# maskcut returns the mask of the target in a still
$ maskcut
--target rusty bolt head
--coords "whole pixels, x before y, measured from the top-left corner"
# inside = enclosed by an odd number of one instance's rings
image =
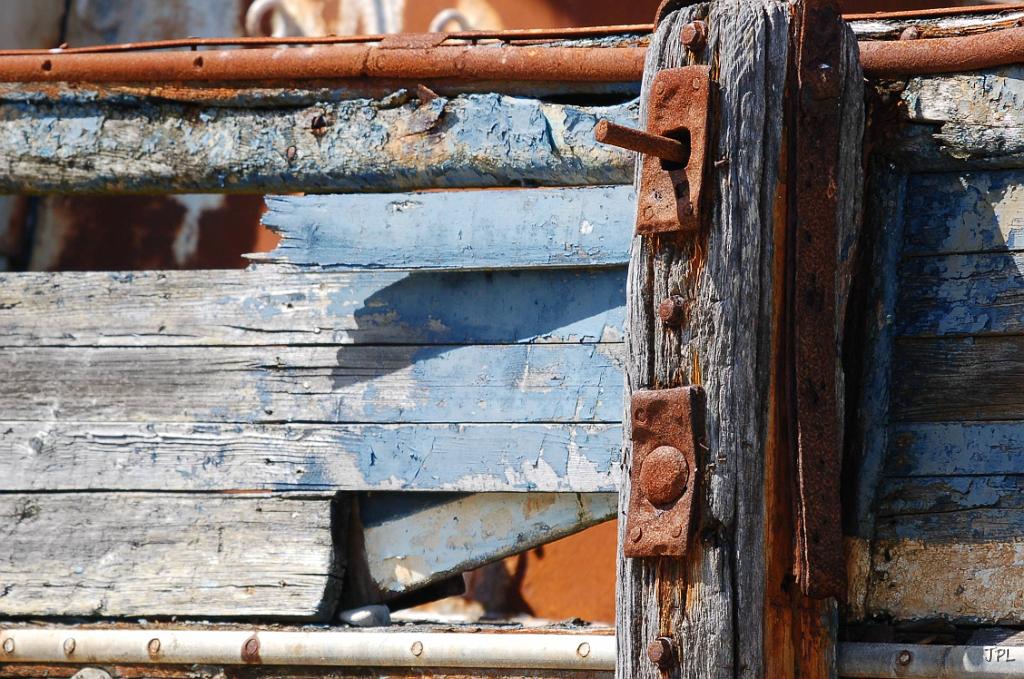
[[[74,653],[76,646],[76,642],[74,638],[69,637],[63,641],[63,650],[66,655],[71,655]]]
[[[670,446],[659,446],[644,458],[639,476],[640,486],[645,498],[654,506],[664,506],[676,501],[683,495],[688,484],[690,471],[685,456],[677,448]]]
[[[667,637],[659,637],[650,643],[647,649],[648,658],[660,669],[665,670],[669,669],[673,663],[673,647],[672,640]]]
[[[915,40],[920,38],[921,33],[919,29],[915,26],[910,26],[903,30],[899,37],[900,40]]]
[[[637,526],[632,529],[630,536],[631,541],[635,543],[640,541],[642,537],[643,533],[641,527]]]
[[[910,664],[913,660],[913,654],[908,650],[902,650],[898,653],[896,661],[898,665],[902,666],[906,666]]]
[[[15,650],[15,643],[13,638],[7,637],[3,642],[3,649],[6,654],[13,654]]]
[[[672,295],[661,302],[658,310],[659,316],[663,324],[670,327],[678,327],[683,323],[685,316],[685,301],[680,295]]]
[[[699,51],[706,45],[708,30],[706,23],[702,21],[698,20],[687,24],[681,29],[680,37],[683,45],[688,49],[692,51]]]
[[[158,638],[154,638],[149,641],[147,647],[148,652],[150,656],[156,656],[159,654],[161,647],[161,643]]]
[[[260,663],[260,643],[258,638],[254,636],[247,638],[243,645],[241,656],[243,661],[247,663]]]

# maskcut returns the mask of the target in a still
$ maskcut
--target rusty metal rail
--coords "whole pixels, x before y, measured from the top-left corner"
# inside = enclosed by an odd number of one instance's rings
[[[860,58],[865,74],[870,76],[919,75],[970,71],[1024,62],[1024,27],[1016,27],[972,35],[914,40],[882,41],[865,41],[860,43]]]

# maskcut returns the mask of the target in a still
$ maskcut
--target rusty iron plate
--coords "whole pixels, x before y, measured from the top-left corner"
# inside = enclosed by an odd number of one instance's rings
[[[639,391],[632,394],[631,407],[633,451],[630,495],[623,552],[626,557],[683,556],[687,551],[695,523],[694,504],[699,488],[698,446],[704,445],[705,396],[702,387],[690,386],[672,389]]]
[[[641,172],[636,231],[640,235],[680,231],[695,231],[699,228],[705,159],[707,154],[709,109],[711,93],[710,67],[705,66],[689,66],[680,68],[662,70],[655,77],[651,86],[648,106],[647,133],[684,141],[689,147],[689,159],[685,166],[650,155],[644,155]]]

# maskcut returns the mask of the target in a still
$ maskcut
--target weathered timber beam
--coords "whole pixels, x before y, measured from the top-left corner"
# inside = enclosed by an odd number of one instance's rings
[[[252,270],[117,272],[0,273],[0,347],[143,347],[327,345],[432,345],[621,342],[624,316],[625,287],[624,268],[559,270],[448,272],[444,273],[381,271],[305,273],[261,265]],[[416,256],[412,247],[399,252],[387,238],[374,240],[383,259],[389,249],[405,262]],[[452,267],[463,254],[451,251]],[[536,234],[538,247],[547,240]],[[533,241],[524,238],[523,250]]]
[[[0,611],[5,616],[82,616],[281,617],[329,621],[339,592],[344,565],[343,554],[335,553],[333,527],[344,528],[345,518],[332,515],[332,500],[233,495],[76,493],[53,494],[0,494],[0,523],[3,527],[4,558],[0,562],[0,580],[3,584]]]
[[[383,194],[284,196],[268,198],[263,224],[283,236],[276,250],[264,255],[249,255],[254,260],[290,264],[313,269],[502,269],[626,265],[635,209],[635,194],[631,185],[619,186]]]
[[[614,518],[617,510],[617,493],[538,493],[416,494],[391,492],[360,495],[358,515],[363,535],[362,547],[350,555],[348,582],[361,579],[367,580],[356,592],[345,592],[346,597],[355,595],[362,604],[377,595],[381,601],[388,601],[409,591],[435,583],[512,554],[517,554]],[[365,578],[353,577],[352,571],[366,570]]]
[[[0,103],[0,192],[62,193],[369,191],[507,186],[625,184],[631,179],[634,154],[595,143],[592,129],[600,117],[630,125],[636,118],[636,102],[609,106],[578,106],[496,94],[468,94],[452,97],[416,98],[403,90],[383,99],[358,99],[288,107],[275,106],[273,96],[245,106],[219,106],[168,102],[156,97],[111,103],[84,92],[76,98],[5,100]]]

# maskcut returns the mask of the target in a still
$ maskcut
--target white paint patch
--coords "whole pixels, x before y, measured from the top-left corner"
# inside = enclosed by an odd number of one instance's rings
[[[224,204],[224,197],[216,194],[179,195],[174,197],[186,210],[180,227],[173,243],[173,250],[175,261],[178,265],[184,266],[197,252],[200,234],[200,219],[204,211],[222,208]]]

